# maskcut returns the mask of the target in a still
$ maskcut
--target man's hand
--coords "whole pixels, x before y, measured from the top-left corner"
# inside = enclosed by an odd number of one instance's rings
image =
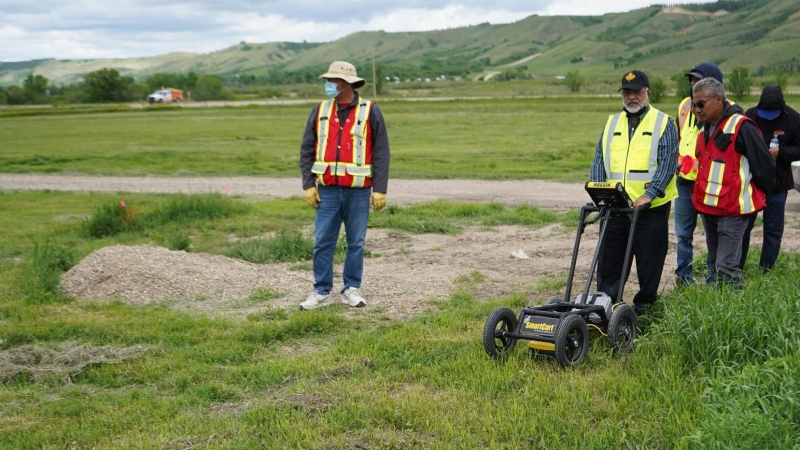
[[[779,147],[770,147],[769,150],[770,155],[774,158],[777,158],[779,153]]]
[[[315,209],[317,209],[321,200],[317,187],[312,187],[305,189],[305,197],[307,204]]]
[[[371,195],[371,203],[373,210],[378,211],[384,208],[386,204],[386,193],[373,192]]]
[[[651,203],[651,199],[643,195],[635,200],[632,207],[635,208],[639,207],[643,205]]]

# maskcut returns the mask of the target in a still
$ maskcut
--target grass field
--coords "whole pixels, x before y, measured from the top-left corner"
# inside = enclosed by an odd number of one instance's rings
[[[298,177],[299,142],[312,105],[243,108],[194,108],[162,111],[155,109],[145,112],[50,115],[0,118],[0,135],[4,136],[3,151],[0,155],[0,173],[80,173],[102,175],[233,175]],[[617,108],[619,100],[599,99],[526,99],[516,100],[425,102],[388,101],[379,103],[386,118],[392,150],[391,176],[397,178],[418,178],[549,179],[565,181],[581,181],[586,179],[592,156],[607,116]],[[664,105],[671,110],[678,106]]]
[[[299,144],[311,105],[243,108],[215,108],[123,113],[62,115],[9,118],[0,121],[0,133],[9,136],[0,159],[0,172],[44,172],[116,175],[219,175],[298,176]],[[559,107],[560,102],[528,100],[463,102],[388,102],[380,104],[387,121],[392,149],[392,176],[402,178],[530,178],[583,179],[606,116],[613,107],[608,101],[578,102],[566,100]],[[558,133],[567,115],[576,129],[564,134]]]
[[[313,214],[300,198],[270,201],[223,197],[45,192],[0,192],[0,411],[0,449],[124,448],[205,449],[258,448],[325,449],[507,448],[544,449],[681,449],[800,448],[800,255],[782,255],[775,270],[763,276],[748,264],[744,292],[695,288],[672,292],[641,322],[643,334],[634,353],[614,356],[601,337],[594,338],[585,364],[565,372],[551,362],[532,358],[520,347],[503,363],[490,360],[482,350],[481,335],[488,312],[501,305],[517,309],[528,302],[521,294],[483,301],[474,292],[481,273],[459,281],[460,289],[447,300],[431,303],[430,311],[405,322],[373,309],[299,312],[268,308],[271,292],[260,293],[265,311],[242,320],[189,315],[161,307],[83,303],[63,297],[57,288],[59,275],[95,249],[115,244],[132,245],[150,242],[177,249],[191,236],[193,250],[222,254],[230,250],[229,235],[244,237],[307,227]],[[34,116],[0,119],[4,142],[0,171],[108,174],[177,174],[297,176],[296,151],[308,107],[256,108]],[[500,100],[492,102],[386,103],[383,111],[392,118],[393,176],[433,178],[512,178],[583,179],[605,116],[616,107],[613,101]],[[438,205],[433,229],[452,234],[469,225],[517,223],[528,227],[575,218],[527,208],[525,214],[497,205]],[[431,216],[425,205],[374,213],[371,225],[413,232],[421,214]],[[434,112],[435,122],[420,114],[423,107]],[[119,214],[120,199],[133,214]]]
[[[83,114],[49,114],[15,117],[0,117],[0,135],[4,136],[3,150],[0,154],[0,173],[55,173],[99,175],[246,176],[298,177],[299,143],[312,105],[284,105],[278,106],[168,109],[152,108],[142,111]],[[378,102],[386,118],[392,151],[391,177],[396,178],[452,179],[457,178],[504,179],[542,179],[579,182],[586,180],[592,157],[607,116],[619,109],[619,99],[543,98],[539,99],[502,99],[462,101],[413,102],[389,100]],[[670,114],[676,114],[678,99],[670,98],[655,106]],[[753,104],[741,103],[746,108]]]

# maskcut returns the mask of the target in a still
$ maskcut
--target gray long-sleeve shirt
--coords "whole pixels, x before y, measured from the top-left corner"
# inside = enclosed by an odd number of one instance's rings
[[[673,119],[669,118],[664,132],[659,139],[657,153],[657,167],[653,179],[645,191],[644,195],[651,200],[663,196],[669,183],[676,172],[678,147],[678,131]],[[591,167],[590,176],[590,181],[603,182],[607,180],[604,166],[603,143],[603,133],[602,131],[597,146],[594,160]],[[645,111],[640,115],[636,122],[628,127],[630,140],[637,126],[641,123],[642,118],[652,109],[648,105]]]
[[[368,120],[372,134],[373,144],[372,167],[372,176],[373,184],[372,188],[374,192],[387,193],[389,173],[390,151],[388,137],[382,113],[377,104],[373,103]],[[315,175],[310,171],[316,159],[317,132],[316,128],[319,105],[316,105],[312,110],[308,119],[301,145],[300,154],[300,167],[302,179],[302,186],[304,190],[316,186]],[[344,108],[337,108],[337,113],[342,121],[350,114],[350,110],[358,104],[360,98],[357,91],[352,103]]]

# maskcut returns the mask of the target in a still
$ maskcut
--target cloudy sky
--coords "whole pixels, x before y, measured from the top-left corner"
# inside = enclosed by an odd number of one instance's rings
[[[47,58],[68,59],[121,58],[159,55],[179,51],[206,53],[220,50],[243,41],[257,43],[278,41],[301,42],[327,42],[362,30],[407,31],[422,31],[489,22],[493,24],[514,22],[530,15],[599,15],[611,12],[623,12],[659,3],[678,3],[687,1],[629,0],[410,0],[402,1],[362,0],[36,0],[0,0],[0,61],[5,62]]]

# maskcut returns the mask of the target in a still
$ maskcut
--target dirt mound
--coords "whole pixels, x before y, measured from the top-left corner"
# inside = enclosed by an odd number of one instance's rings
[[[366,247],[377,256],[366,260],[362,290],[368,301],[368,308],[378,308],[394,316],[405,317],[425,310],[429,300],[446,298],[465,283],[483,299],[506,296],[514,292],[530,293],[532,302],[537,302],[537,284],[567,274],[574,237],[573,231],[554,225],[537,230],[514,226],[485,229],[471,229],[457,236],[430,234],[417,235],[389,233],[385,230],[369,230]],[[67,295],[84,300],[102,301],[117,300],[137,304],[165,304],[182,311],[242,317],[268,308],[296,308],[312,289],[313,277],[309,266],[293,271],[294,264],[255,264],[215,255],[170,250],[152,245],[128,247],[117,245],[94,251],[62,277],[62,288]],[[588,264],[596,230],[589,230],[583,266]],[[266,300],[254,295],[260,288],[280,292],[280,297]],[[342,289],[341,266],[337,264],[334,290]],[[520,249],[527,255],[528,259],[511,256]]]

